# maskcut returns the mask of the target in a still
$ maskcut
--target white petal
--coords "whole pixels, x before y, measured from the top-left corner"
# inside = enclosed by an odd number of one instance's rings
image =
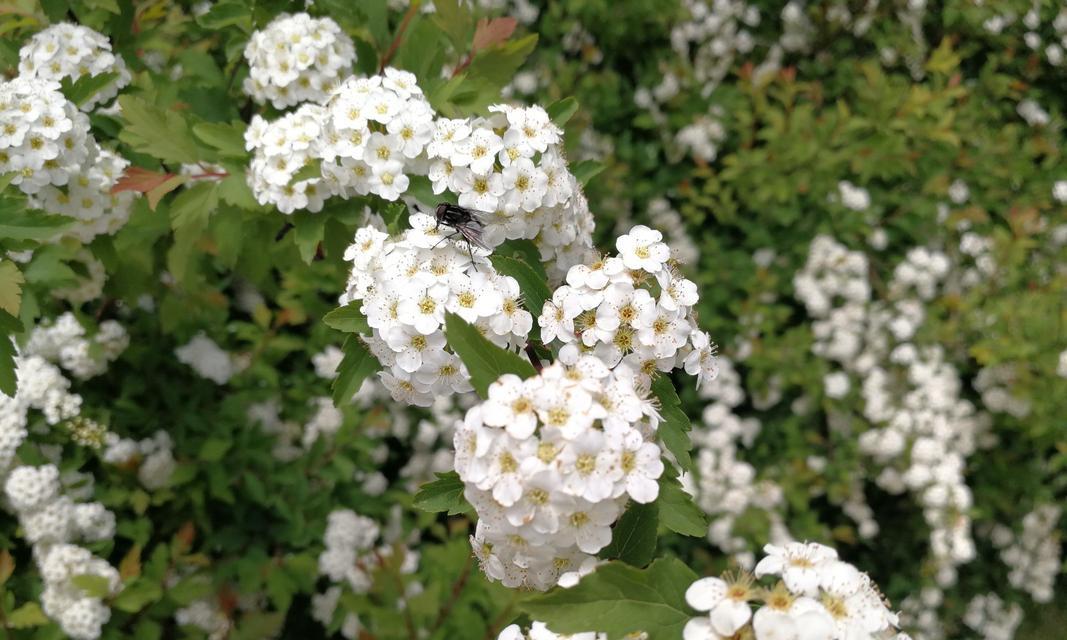
[[[751,619],[752,613],[751,608],[747,602],[741,602],[731,599],[724,599],[710,613],[712,628],[721,635],[730,636],[734,634]]]
[[[699,611],[709,611],[713,608],[725,597],[727,586],[723,580],[713,577],[708,577],[696,580],[687,590],[685,596],[686,602],[693,608]]]

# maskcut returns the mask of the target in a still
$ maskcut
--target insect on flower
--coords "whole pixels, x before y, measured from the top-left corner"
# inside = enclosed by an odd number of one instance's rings
[[[445,237],[442,241],[450,239],[457,235],[461,235],[466,242],[473,262],[473,246],[487,250],[491,250],[482,241],[481,236],[484,225],[476,212],[444,201],[436,206],[435,217],[438,229],[442,224],[454,230],[452,234]]]

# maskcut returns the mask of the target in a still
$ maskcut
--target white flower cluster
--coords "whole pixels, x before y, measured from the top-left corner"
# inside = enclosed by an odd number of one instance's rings
[[[508,239],[533,239],[559,278],[569,266],[585,260],[591,252],[593,220],[576,178],[569,171],[561,149],[561,132],[542,107],[517,108],[504,105],[490,106],[490,118],[450,119],[437,117],[411,73],[387,67],[383,74],[365,78],[350,77],[339,86],[323,106],[307,105],[271,123],[256,116],[245,134],[246,147],[254,152],[248,180],[259,202],[273,204],[286,214],[299,209],[320,210],[325,200],[334,195],[349,198],[371,194],[386,200],[411,199],[409,189],[413,178],[428,179],[434,194],[452,193],[459,205],[480,212],[484,228],[481,240],[492,249]],[[322,173],[293,182],[299,170],[318,160]]]
[[[742,567],[751,568],[756,561],[747,539],[734,533],[735,522],[752,508],[765,511],[770,524],[770,539],[777,544],[792,541],[783,519],[784,498],[781,488],[771,480],[757,480],[755,467],[739,458],[739,445],[750,447],[762,427],[755,417],[741,418],[733,410],[745,400],[745,393],[740,384],[740,376],[729,358],[719,357],[719,377],[700,387],[701,397],[712,400],[704,409],[702,421],[694,426],[691,436],[695,448],[694,461],[696,469],[694,486],[697,505],[709,515],[708,540],[724,552],[731,554],[733,560]]]
[[[201,331],[194,336],[189,342],[175,349],[175,355],[178,361],[190,366],[199,375],[220,385],[225,384],[234,375],[244,369],[247,363],[243,358],[231,354],[222,349],[217,343]]]
[[[194,600],[188,606],[175,610],[174,619],[177,625],[181,627],[194,627],[204,632],[209,640],[225,640],[232,628],[232,624],[229,618],[214,601],[207,599]]]
[[[168,432],[159,429],[153,436],[136,441],[129,438],[122,438],[113,433],[106,434],[103,441],[104,447],[101,457],[106,463],[125,467],[136,466],[138,479],[147,490],[156,490],[164,488],[169,485],[171,477],[177,465],[173,455],[173,444]]]
[[[1043,504],[1027,514],[1022,520],[1023,530],[1019,536],[1015,536],[1011,529],[1001,524],[995,526],[992,533],[993,542],[1000,550],[1000,558],[1010,570],[1008,576],[1011,586],[1027,593],[1038,603],[1047,603],[1053,600],[1055,581],[1061,569],[1062,542],[1059,525],[1063,508],[1054,504]]]
[[[320,177],[312,177],[293,182],[298,172],[320,156],[323,107],[316,104],[306,104],[270,123],[258,114],[254,115],[245,133],[246,149],[255,153],[247,174],[248,183],[260,204],[271,204],[287,215],[298,209],[306,209],[313,212],[320,211],[324,203],[333,193]]]
[[[1031,405],[1027,397],[1012,394],[1013,386],[1017,379],[1016,369],[1013,363],[1002,363],[984,367],[979,370],[972,383],[976,391],[980,392],[982,399],[982,403],[988,411],[999,413],[1006,413],[1022,420],[1030,413]]]
[[[129,337],[124,327],[116,320],[105,320],[99,324],[94,335],[87,337],[85,329],[72,312],[67,312],[52,320],[43,320],[34,329],[22,350],[24,354],[39,356],[66,369],[76,378],[83,380],[102,374],[107,368],[129,345]]]
[[[884,466],[875,481],[885,490],[895,493],[911,490],[919,497],[931,534],[931,549],[937,570],[936,578],[941,587],[956,583],[956,566],[972,560],[976,553],[967,513],[974,499],[964,479],[965,460],[975,448],[986,421],[969,401],[962,399],[958,371],[947,361],[941,345],[920,346],[911,342],[925,317],[924,301],[932,299],[952,266],[944,254],[922,248],[913,248],[895,270],[885,300],[872,301],[865,254],[848,250],[832,239],[821,235],[812,242],[807,265],[794,279],[795,291],[813,318],[813,353],[840,364],[847,376],[859,376],[864,415],[874,427],[859,435],[859,448]],[[828,380],[828,388],[838,383]]]
[[[680,149],[691,154],[695,158],[705,162],[711,162],[717,157],[719,145],[726,139],[726,131],[720,119],[714,116],[703,115],[679,130],[675,135],[674,143]]]
[[[841,205],[851,210],[859,212],[866,211],[870,206],[871,202],[869,193],[867,189],[855,185],[849,181],[839,181],[838,188],[837,198]]]
[[[71,236],[87,244],[99,235],[112,235],[128,222],[136,192],[126,191],[113,194],[111,190],[130,162],[109,151],[100,148],[90,163],[86,164],[76,176],[71,176],[65,188],[48,185],[43,186],[31,199],[31,204],[48,212],[74,218],[77,222],[72,226],[64,229],[61,236]]]
[[[670,252],[660,232],[639,224],[615,241],[619,255],[571,267],[567,273],[566,284],[556,289],[551,300],[546,302],[538,319],[542,341],[547,345],[555,341],[562,343],[559,355],[561,362],[575,364],[583,354],[591,353],[611,368],[621,363],[632,369],[645,383],[657,375],[683,366],[689,374],[698,376],[698,383],[715,377],[717,370],[715,347],[706,333],[697,329],[693,308],[699,297],[696,285],[679,274],[668,264]]]
[[[660,448],[654,441],[659,419],[651,402],[638,391],[639,380],[625,364],[613,370],[595,356],[583,356],[571,368],[557,361],[526,381],[508,373],[490,386],[487,401],[468,410],[455,435],[455,468],[465,485],[464,496],[474,506],[479,518],[472,545],[487,577],[508,586],[545,590],[556,584],[562,573],[577,570],[612,540],[611,527],[621,514],[628,497],[639,503],[653,502],[659,494],[657,480],[664,470]]]
[[[342,79],[349,75],[356,58],[353,42],[338,24],[329,17],[315,18],[306,13],[291,14],[281,13],[263,29],[253,33],[244,50],[244,55],[249,65],[249,76],[245,79],[243,87],[245,93],[261,104],[269,101],[277,110],[307,101],[323,102]]]
[[[413,574],[418,568],[419,554],[405,545],[396,545],[398,529],[390,522],[384,532],[375,520],[358,514],[349,509],[338,509],[329,514],[324,539],[325,548],[318,559],[319,573],[335,584],[322,593],[312,596],[312,617],[327,627],[331,626],[342,592],[347,589],[356,594],[366,594],[373,585],[373,572],[399,548],[403,556],[399,569],[401,575]],[[350,640],[360,638],[363,627],[357,614],[347,613],[341,625],[341,635]],[[423,589],[419,582],[409,582],[405,589],[404,598],[415,595]],[[400,517],[399,505],[390,518],[395,521]],[[374,546],[383,538],[379,547]]]
[[[717,640],[734,637],[753,637],[757,640],[776,640],[787,638],[810,640],[907,640],[908,636],[897,631],[898,618],[868,575],[838,558],[835,549],[815,543],[791,543],[784,546],[767,545],[764,549],[767,554],[755,567],[755,576],[747,573],[722,578],[708,577],[697,580],[686,591],[686,601],[692,608],[705,613],[689,621],[683,631],[683,640]],[[761,588],[755,579],[773,575],[780,580],[773,588]]]
[[[306,453],[321,436],[330,440],[343,425],[343,414],[335,407],[329,397],[320,396],[311,398],[308,403],[313,412],[304,425],[292,420],[283,420],[280,416],[280,408],[277,400],[270,400],[253,404],[248,407],[247,414],[250,421],[258,423],[263,432],[276,438],[271,454],[280,461],[291,461]]]
[[[749,53],[754,49],[756,42],[751,30],[759,25],[761,18],[758,8],[740,0],[687,0],[683,3],[689,14],[689,20],[675,24],[670,37],[673,50],[681,57],[692,61],[694,86],[704,87],[704,96],[708,95],[726,76],[738,55]]]
[[[62,95],[57,82],[19,77],[0,84],[0,173],[14,173],[12,182],[28,195],[36,194],[46,185],[64,186],[80,173],[96,152],[96,144],[90,133],[88,117]]]
[[[104,264],[94,256],[88,248],[82,247],[73,257],[67,260],[68,264],[79,264],[83,266],[85,274],[77,274],[77,282],[67,287],[54,289],[50,292],[53,297],[61,300],[65,300],[75,306],[97,299],[102,295],[107,276]]]
[[[98,638],[111,613],[101,598],[89,596],[70,579],[87,573],[107,578],[111,594],[119,589],[119,574],[104,561],[95,557],[87,550],[71,544],[73,540],[98,541],[110,539],[115,532],[115,516],[99,502],[77,503],[72,492],[64,492],[63,483],[69,481],[58,470],[58,449],[48,454],[56,463],[39,466],[20,465],[15,453],[29,436],[30,410],[41,411],[48,426],[67,421],[73,441],[91,446],[98,445],[106,431],[91,420],[79,418],[83,398],[70,392],[70,382],[52,361],[58,362],[80,377],[90,377],[97,374],[127,346],[128,338],[122,326],[112,320],[103,322],[92,340],[85,338],[85,330],[71,313],[66,313],[51,324],[43,324],[32,332],[25,347],[16,357],[17,394],[13,398],[0,393],[0,483],[3,487],[3,505],[17,516],[23,537],[33,545],[33,553],[45,586],[40,600],[45,614],[56,620],[67,635],[77,640]],[[84,482],[85,474],[74,474],[69,480],[72,484]]]
[[[444,333],[445,312],[452,312],[479,328],[485,337],[500,347],[514,349],[523,347],[532,324],[532,316],[520,306],[520,289],[514,278],[498,274],[482,252],[475,253],[445,240],[448,228],[438,229],[433,217],[413,212],[409,219],[411,227],[397,240],[370,226],[359,229],[344,258],[354,264],[346,291],[340,298],[342,306],[358,300],[374,334],[363,337],[370,349],[386,369],[379,375],[395,401],[418,406],[430,406],[436,397],[472,390],[465,364],[447,348]]]
[[[1018,603],[1007,604],[995,592],[982,595],[977,595],[970,601],[963,619],[964,624],[977,634],[983,640],[1013,640],[1017,629],[1023,618],[1023,611]]]
[[[525,633],[518,624],[513,624],[503,629],[496,640],[607,640],[607,634],[591,632],[563,635],[552,632],[543,622],[534,621]]]
[[[121,88],[130,83],[131,76],[122,57],[114,54],[107,37],[87,27],[68,23],[58,23],[35,34],[19,51],[19,71],[22,76],[33,79],[58,82],[68,78],[74,81],[86,76],[95,77],[101,74],[115,74],[115,78],[90,97],[81,108],[86,112],[113,99]]]

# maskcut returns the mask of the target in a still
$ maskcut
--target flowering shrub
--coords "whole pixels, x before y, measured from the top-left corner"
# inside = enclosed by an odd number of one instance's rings
[[[1062,65],[1067,13],[1030,2],[865,3],[716,0],[533,2],[529,0],[112,2],[99,0],[16,1],[0,13],[0,512],[0,627],[7,638],[352,638],[877,640],[1053,637],[1061,595],[1066,344],[1063,340],[1067,190],[1056,77]]]

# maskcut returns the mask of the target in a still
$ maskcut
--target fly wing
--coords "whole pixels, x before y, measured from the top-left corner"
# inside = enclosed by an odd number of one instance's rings
[[[482,231],[480,227],[476,227],[470,224],[462,224],[455,227],[457,230],[470,245],[478,247],[487,251],[492,251],[481,239]]]

